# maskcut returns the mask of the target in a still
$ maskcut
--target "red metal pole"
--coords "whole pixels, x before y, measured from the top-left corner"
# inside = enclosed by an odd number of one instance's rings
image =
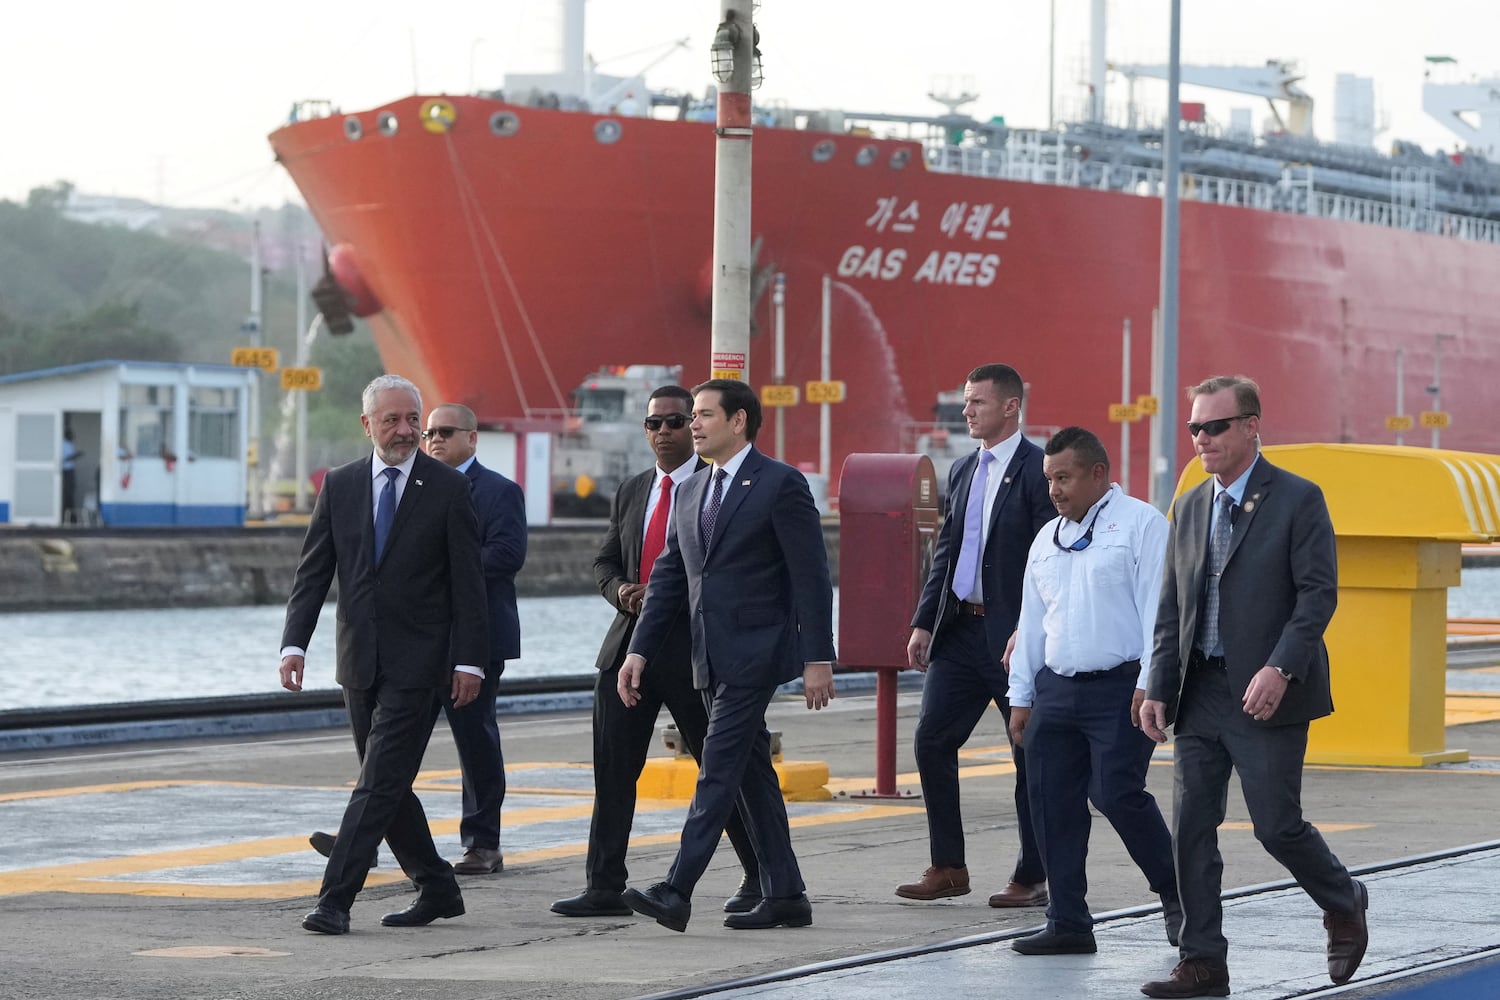
[[[895,758],[897,699],[897,672],[893,669],[880,669],[877,674],[876,767],[876,794],[882,796],[896,796],[896,771]]]

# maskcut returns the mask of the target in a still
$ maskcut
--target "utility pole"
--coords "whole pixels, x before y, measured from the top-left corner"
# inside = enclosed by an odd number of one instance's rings
[[[1167,120],[1164,130],[1164,179],[1159,299],[1161,346],[1161,387],[1156,432],[1159,444],[1159,457],[1153,473],[1153,503],[1164,512],[1170,507],[1175,488],[1177,436],[1181,433],[1177,416],[1178,352],[1179,202],[1181,138],[1179,124],[1181,115],[1179,95],[1180,77],[1181,0],[1170,0],[1168,96]]]
[[[751,312],[751,242],[752,86],[758,82],[758,56],[752,16],[753,0],[723,0],[720,24],[711,47],[712,72],[718,82],[716,144],[712,306],[711,313],[711,372],[713,377],[749,381],[748,365]]]
[[[248,516],[253,520],[260,520],[264,515],[263,497],[261,488],[263,461],[261,436],[260,371],[257,367],[254,372],[248,404],[250,447],[254,460],[249,469]],[[263,347],[263,268],[262,264],[260,222],[255,220],[252,231],[251,282],[251,305],[248,325],[252,348]]]
[[[773,290],[773,301],[775,316],[774,384],[779,386],[785,382],[785,274],[779,271],[775,276]],[[775,444],[775,459],[785,462],[785,426],[784,407],[776,406]]]
[[[1122,341],[1122,386],[1121,401],[1126,405],[1132,404],[1133,398],[1131,394],[1131,321],[1128,317],[1123,320]],[[1130,493],[1130,469],[1131,421],[1127,419],[1121,422],[1121,438],[1119,467],[1120,485],[1125,493]]]

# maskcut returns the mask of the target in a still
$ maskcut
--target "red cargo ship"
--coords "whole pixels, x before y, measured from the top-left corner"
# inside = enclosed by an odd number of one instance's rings
[[[1149,392],[1151,318],[1159,289],[1160,133],[1083,124],[1030,132],[955,117],[904,120],[909,139],[876,138],[872,130],[898,127],[888,115],[818,121],[801,113],[754,134],[753,219],[758,281],[749,375],[757,387],[772,380],[771,274],[785,272],[788,382],[818,379],[822,275],[832,275],[832,371],[849,389],[832,418],[833,479],[847,452],[909,449],[938,399],[978,363],[1005,360],[1031,383],[1028,425],[1086,424],[1113,441],[1107,408],[1121,399],[1121,322],[1133,321],[1132,393]],[[680,364],[688,384],[708,374],[714,135],[711,123],[535,107],[478,97],[410,97],[373,110],[294,121],[269,137],[336,252],[335,275],[364,308],[386,368],[414,378],[431,397],[467,402],[486,424],[504,426],[568,407],[568,392],[603,363]],[[1403,159],[1286,137],[1229,141],[1202,130],[1185,135],[1181,245],[1180,382],[1229,371],[1255,375],[1265,389],[1266,440],[1390,443],[1401,351],[1408,414],[1423,410],[1440,352],[1445,448],[1500,451],[1491,406],[1500,373],[1500,227],[1493,221],[1497,168],[1473,156],[1461,164],[1412,151]],[[819,420],[807,405],[786,410],[787,461],[815,463]],[[1133,437],[1134,491],[1144,495],[1148,434]],[[1390,178],[1419,156],[1425,185],[1413,193]],[[1406,443],[1428,443],[1419,424]]]

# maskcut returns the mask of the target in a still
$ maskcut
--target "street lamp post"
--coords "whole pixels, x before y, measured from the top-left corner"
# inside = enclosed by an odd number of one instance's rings
[[[716,144],[710,371],[713,377],[749,381],[748,360],[751,307],[751,141],[753,135],[750,92],[759,82],[759,55],[752,17],[752,0],[722,0],[721,21],[710,49],[713,74],[718,82]]]
[[[1164,130],[1164,178],[1159,300],[1161,373],[1157,422],[1158,458],[1152,473],[1151,501],[1156,507],[1165,512],[1172,502],[1176,476],[1176,436],[1180,433],[1177,417],[1178,352],[1179,202],[1181,133],[1179,126],[1181,113],[1179,100],[1181,15],[1180,0],[1171,0],[1170,11],[1167,121]]]

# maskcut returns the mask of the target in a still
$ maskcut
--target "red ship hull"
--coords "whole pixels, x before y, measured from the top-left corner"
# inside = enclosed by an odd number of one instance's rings
[[[369,112],[288,125],[269,137],[330,242],[351,245],[361,274],[385,308],[370,324],[387,369],[412,377],[430,397],[468,403],[486,423],[500,425],[567,404],[567,393],[602,364],[678,364],[688,384],[708,376],[714,137],[709,125],[524,108],[478,98],[451,98],[457,119],[446,133],[423,129],[416,96]],[[917,143],[765,127],[754,138],[753,229],[760,246],[755,266],[787,274],[786,339],[788,382],[818,379],[822,275],[833,274],[832,370],[849,388],[832,417],[833,477],[847,452],[899,450],[910,423],[930,420],[938,391],[958,388],[971,367],[996,360],[1013,364],[1030,384],[1029,425],[1088,425],[1113,444],[1106,408],[1120,399],[1121,321],[1133,321],[1133,393],[1149,391],[1151,317],[1159,286],[1160,200],[1124,194],[928,171]],[[1397,349],[1404,349],[1408,413],[1427,407],[1436,335],[1442,334],[1444,447],[1500,451],[1490,412],[1500,368],[1500,246],[1298,215],[1185,201],[1182,208],[1179,382],[1235,371],[1250,374],[1263,385],[1266,441],[1393,442],[1385,419],[1395,412]],[[756,303],[749,378],[757,387],[770,382],[773,360],[771,295]],[[787,411],[787,461],[816,462],[818,419],[805,405]],[[493,135],[489,117],[498,111],[516,116],[514,135]],[[1148,434],[1133,440],[1135,469],[1144,470]],[[619,124],[615,142],[596,138],[600,122]],[[345,117],[358,118],[364,136],[346,138]],[[394,115],[395,135],[382,134],[381,114]],[[820,143],[834,147],[827,160],[813,155]]]

